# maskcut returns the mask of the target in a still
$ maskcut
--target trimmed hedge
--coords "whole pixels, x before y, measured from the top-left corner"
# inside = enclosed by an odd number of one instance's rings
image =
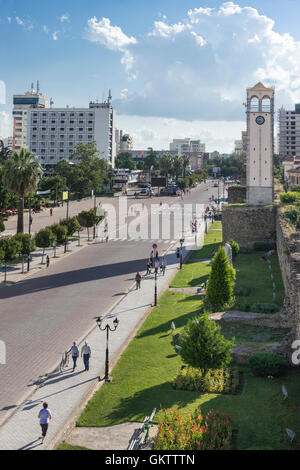
[[[281,376],[284,372],[286,368],[286,363],[285,359],[281,356],[277,354],[269,353],[255,353],[249,358],[249,362],[250,368],[253,374],[260,377],[274,376],[275,377]]]
[[[270,303],[266,303],[259,302],[252,304],[250,311],[252,312],[263,313],[274,313],[280,311],[280,307],[275,304]]]

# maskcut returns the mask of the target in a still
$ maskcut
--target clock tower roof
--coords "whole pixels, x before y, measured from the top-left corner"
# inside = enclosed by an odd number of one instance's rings
[[[262,82],[258,82],[255,86],[251,88],[247,88],[247,91],[274,91],[274,88],[271,88],[265,87],[263,83]]]

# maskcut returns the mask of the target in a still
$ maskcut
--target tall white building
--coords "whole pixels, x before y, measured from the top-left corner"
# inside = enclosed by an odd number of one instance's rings
[[[193,153],[205,152],[205,144],[200,142],[200,140],[191,140],[190,138],[187,138],[183,139],[173,139],[173,142],[169,144],[169,147],[171,151],[175,151],[180,155],[186,154]]]
[[[295,104],[295,110],[286,111],[284,107],[280,109],[278,114],[279,132],[279,149],[278,149],[280,157],[291,156],[300,157],[300,104]]]
[[[111,94],[109,93],[108,99],[102,103],[94,102],[89,102],[89,108],[60,108],[28,109],[28,131],[27,135],[29,150],[36,155],[44,168],[49,171],[62,159],[68,160],[72,162],[72,152],[78,143],[87,143],[95,141],[101,158],[105,158],[114,168],[114,161],[116,153],[115,136],[114,128],[115,116],[114,110],[111,103]]]
[[[31,91],[18,95],[13,95],[13,136],[12,146],[13,150],[20,150],[21,147],[28,147],[27,137],[28,131],[27,127],[28,123],[28,114],[30,109],[43,108],[49,108],[49,103],[47,98],[40,93],[39,88],[39,83],[37,80],[37,88],[35,92],[33,82],[31,86]]]
[[[132,136],[131,136],[127,133],[123,133],[123,130],[115,129],[116,152],[116,154],[117,154],[121,152],[127,152],[133,150],[133,141]]]

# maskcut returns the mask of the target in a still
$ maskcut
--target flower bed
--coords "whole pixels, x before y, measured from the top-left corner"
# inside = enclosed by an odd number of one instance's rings
[[[173,382],[173,388],[176,389],[188,391],[205,392],[231,394],[235,394],[239,392],[240,376],[238,370],[229,368],[227,367],[219,369],[209,369],[204,376],[202,369],[190,367],[183,367]]]
[[[154,443],[154,450],[222,450],[231,449],[232,445],[232,424],[231,417],[227,414],[217,410],[210,410],[204,418],[198,406],[193,413],[184,418],[180,409],[174,407],[167,410],[163,410],[163,414]]]

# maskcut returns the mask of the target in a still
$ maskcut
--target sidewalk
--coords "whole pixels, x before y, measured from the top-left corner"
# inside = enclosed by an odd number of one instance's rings
[[[82,359],[78,359],[78,366],[73,374],[71,365],[61,373],[56,371],[42,377],[29,398],[15,409],[14,413],[0,429],[0,449],[4,450],[31,449],[41,450],[55,448],[63,437],[63,430],[75,420],[80,414],[87,401],[103,382],[99,382],[98,378],[104,376],[105,362],[106,333],[98,329],[95,322],[95,327],[88,335],[86,339],[92,350],[89,372],[85,372],[83,366]],[[111,369],[127,346],[151,311],[154,298],[154,274],[143,276],[140,290],[136,290],[134,285],[128,294],[121,298],[106,316],[106,321],[111,324],[116,316],[119,320],[119,326],[115,332],[110,333],[109,339],[110,369]],[[175,253],[178,244],[169,247],[167,251],[170,257],[165,276],[158,275],[157,284],[158,295],[162,294],[178,270],[178,260]],[[53,418],[49,425],[48,433],[44,444],[41,444],[40,436],[41,432],[37,415],[44,401],[48,402]],[[186,234],[186,239],[190,236]],[[188,254],[184,250],[184,255]]]

